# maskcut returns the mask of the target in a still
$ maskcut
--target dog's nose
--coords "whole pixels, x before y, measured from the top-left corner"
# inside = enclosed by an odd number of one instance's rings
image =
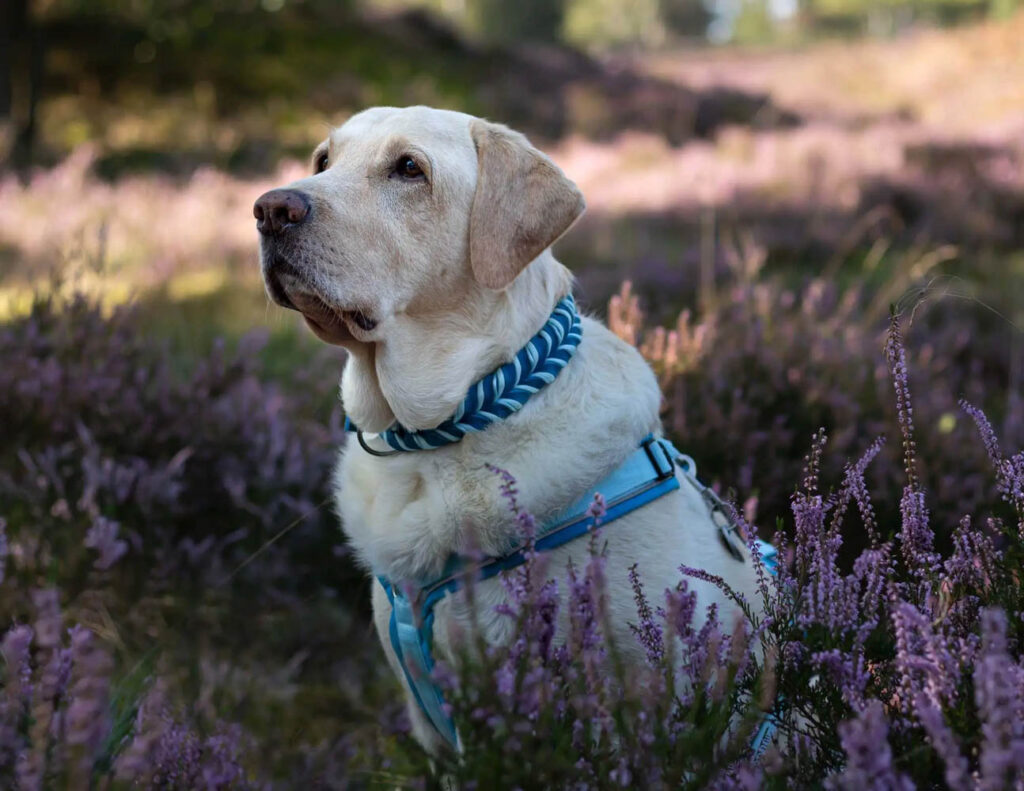
[[[257,222],[257,228],[260,233],[266,235],[279,235],[289,227],[302,224],[309,216],[310,202],[307,196],[301,191],[288,189],[274,189],[260,196],[254,204],[253,212]]]

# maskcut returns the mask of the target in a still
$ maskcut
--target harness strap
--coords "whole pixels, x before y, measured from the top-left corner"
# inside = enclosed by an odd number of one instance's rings
[[[432,638],[433,616],[432,608],[428,615],[429,621],[418,626],[412,602],[383,578],[379,577],[393,609],[389,623],[389,637],[409,686],[420,709],[445,741],[454,749],[458,750],[459,742],[453,720],[445,710],[443,692],[431,677],[434,663],[427,637]]]
[[[465,562],[459,555],[452,555],[439,578],[421,585],[411,599],[404,590],[382,577],[377,577],[392,606],[389,628],[390,641],[418,706],[444,741],[454,749],[458,750],[458,735],[446,709],[442,691],[432,678],[434,660],[432,655],[434,606],[445,597],[460,589]],[[679,455],[669,441],[648,435],[637,450],[609,475],[571,505],[546,522],[540,529],[533,545],[536,552],[551,551],[593,530],[596,524],[588,512],[598,491],[606,498],[606,512],[601,524],[607,524],[680,487],[675,471],[674,458]],[[475,571],[478,580],[486,580],[525,563],[526,544],[519,544],[501,556],[485,562]]]
[[[641,444],[619,467],[570,506],[554,516],[540,528],[534,542],[535,552],[551,551],[590,532],[597,526],[588,512],[597,492],[605,497],[606,511],[600,525],[605,525],[680,487],[675,464],[702,494],[710,491],[696,480],[696,466],[688,456],[680,454],[668,440],[648,435]],[[459,739],[441,690],[432,677],[434,662],[432,651],[435,604],[461,588],[465,560],[457,555],[451,555],[440,577],[416,587],[413,598],[382,576],[377,576],[391,604],[389,631],[390,642],[418,706],[441,738],[454,750],[459,750]],[[525,563],[527,545],[519,544],[501,556],[485,561],[474,571],[476,579],[483,581]],[[774,574],[775,548],[759,540],[762,557],[769,570]],[[725,527],[715,519],[727,548],[734,551],[726,532],[735,529],[730,522]],[[766,741],[774,728],[765,731],[766,722],[758,733],[758,742]],[[725,508],[712,492],[719,507]]]

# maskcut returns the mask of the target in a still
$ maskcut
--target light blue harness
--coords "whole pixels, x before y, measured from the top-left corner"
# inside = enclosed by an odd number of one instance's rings
[[[345,428],[355,432],[364,450],[378,456],[436,448],[459,441],[465,433],[481,430],[521,408],[530,395],[554,379],[575,352],[581,338],[579,318],[570,295],[561,301],[541,331],[518,353],[515,359],[474,385],[454,416],[436,429],[416,433],[397,426],[379,435],[392,449],[387,451],[372,450],[356,427],[348,420]],[[535,552],[548,552],[592,531],[596,526],[590,511],[596,493],[603,495],[606,511],[600,522],[603,527],[681,486],[675,468],[703,496],[727,550],[740,561],[745,557],[740,548],[743,543],[720,498],[697,480],[694,460],[678,452],[668,440],[649,434],[622,464],[575,502],[539,528],[534,541]],[[382,576],[377,576],[391,604],[389,631],[391,643],[418,706],[440,736],[452,749],[459,749],[458,733],[446,708],[442,691],[432,678],[434,610],[439,601],[461,588],[467,560],[453,553],[439,577],[415,586],[397,586]],[[473,576],[481,582],[525,563],[525,545],[510,547],[508,553],[478,563]],[[762,559],[771,573],[775,574],[776,549],[759,540]],[[767,719],[755,738],[755,751],[761,750],[774,729]]]

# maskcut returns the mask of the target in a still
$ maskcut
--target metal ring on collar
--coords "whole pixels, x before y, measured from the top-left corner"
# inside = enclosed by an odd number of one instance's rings
[[[394,449],[387,451],[379,451],[371,448],[365,440],[362,431],[356,431],[357,438],[360,445],[367,453],[377,457],[386,457],[400,453],[400,451]]]

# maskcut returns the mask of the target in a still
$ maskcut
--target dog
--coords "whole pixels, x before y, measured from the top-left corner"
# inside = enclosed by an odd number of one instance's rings
[[[553,255],[551,247],[584,213],[585,202],[577,186],[521,133],[470,115],[425,107],[377,107],[353,116],[314,150],[312,175],[262,195],[253,207],[261,240],[262,275],[271,301],[300,312],[315,336],[348,351],[340,387],[345,412],[362,433],[342,449],[334,481],[341,524],[360,562],[374,574],[398,585],[438,577],[451,557],[472,550],[497,558],[517,541],[517,523],[499,489],[494,467],[509,472],[516,481],[520,506],[542,522],[564,510],[622,464],[648,435],[660,436],[660,391],[653,372],[638,352],[592,317],[579,317],[579,344],[562,370],[512,414],[443,447],[399,453],[376,437],[397,425],[410,432],[428,432],[452,417],[474,383],[514,359],[571,291],[573,276]],[[744,547],[729,549],[703,495],[695,486],[681,485],[602,528],[609,614],[617,643],[628,662],[643,663],[644,653],[627,626],[638,618],[627,573],[635,563],[648,592],[677,586],[682,563],[722,578],[749,602],[758,601],[756,574]],[[412,680],[390,637],[393,598],[384,586],[373,585],[374,623],[391,667],[405,687],[415,738],[432,754],[449,747],[417,702]],[[432,651],[451,662],[471,620],[466,598],[455,592],[436,605]],[[474,589],[475,617],[487,640],[497,644],[510,638],[511,620],[495,611],[508,593],[495,577]],[[566,566],[586,567],[590,542],[575,540],[551,550],[548,567],[564,595]],[[713,602],[726,622],[738,615],[735,603],[713,584],[690,579],[701,613]]]

